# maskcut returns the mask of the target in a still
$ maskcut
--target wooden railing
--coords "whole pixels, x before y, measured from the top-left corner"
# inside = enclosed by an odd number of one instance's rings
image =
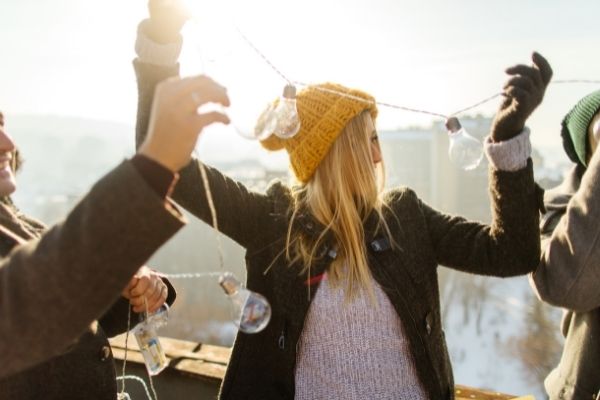
[[[169,338],[161,337],[161,343],[169,361],[169,367],[158,376],[154,378],[154,385],[161,400],[193,398],[198,399],[216,399],[219,387],[224,375],[231,352],[231,348],[202,344]],[[535,400],[533,396],[518,396],[483,390],[466,386],[456,385],[456,400]],[[130,335],[128,343],[127,362],[127,374],[136,375],[148,382],[148,378],[145,369],[143,359],[134,338]],[[113,355],[118,365],[117,372],[120,373],[122,364],[125,354],[125,335],[121,335],[111,339]],[[135,399],[144,399],[146,395],[142,387],[133,383],[127,382],[127,390]]]

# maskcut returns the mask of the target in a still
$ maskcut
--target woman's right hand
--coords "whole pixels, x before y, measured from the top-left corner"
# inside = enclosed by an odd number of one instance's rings
[[[230,105],[226,88],[220,85],[207,76],[201,75],[187,78],[171,78],[162,82],[157,86],[151,112],[148,134],[137,152],[158,162],[173,172],[177,172],[189,162],[199,135],[205,127],[214,123],[229,124],[229,118],[223,113],[215,111],[198,113],[198,107],[208,103],[216,103],[226,106]]]

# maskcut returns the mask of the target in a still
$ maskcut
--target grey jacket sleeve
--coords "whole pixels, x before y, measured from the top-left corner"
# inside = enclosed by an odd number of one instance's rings
[[[600,152],[596,151],[589,164],[587,170],[583,176],[580,186],[569,202],[565,213],[558,222],[551,236],[544,238],[542,245],[542,255],[536,271],[531,277],[531,282],[539,297],[550,304],[571,309],[577,311],[588,311],[600,306]]]
[[[46,232],[40,239],[18,246],[0,261],[0,361],[0,377],[8,376],[59,354],[114,303],[133,273],[151,257],[155,250],[169,239],[184,223],[181,215],[154,192],[130,162],[126,161],[98,181],[64,221]]]

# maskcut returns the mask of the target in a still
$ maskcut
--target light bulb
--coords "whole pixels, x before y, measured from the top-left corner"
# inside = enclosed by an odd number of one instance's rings
[[[467,133],[456,117],[450,117],[446,122],[446,127],[448,131],[450,142],[448,151],[450,159],[453,164],[466,171],[475,169],[480,163],[483,157],[483,148],[481,142]]]
[[[240,283],[233,274],[228,272],[222,274],[219,279],[219,283],[232,302],[233,308],[234,323],[243,333],[256,333],[261,331],[266,327],[270,320],[271,314],[271,307],[268,301],[261,295],[242,287]]]
[[[273,133],[277,136],[283,139],[289,139],[296,135],[300,129],[300,122],[296,105],[296,88],[292,85],[287,84],[285,87],[282,95],[273,113],[276,119]]]
[[[117,400],[131,400],[131,399],[128,393],[124,392],[119,392],[117,395]]]
[[[254,135],[255,139],[259,140],[263,140],[267,138],[273,134],[275,130],[277,121],[276,117],[274,113],[275,107],[273,103],[269,103],[257,120],[254,130]]]
[[[167,365],[166,357],[157,333],[158,328],[166,324],[168,317],[168,306],[164,303],[156,312],[149,314],[145,317],[141,315],[141,322],[137,324],[133,331],[144,360],[147,370],[150,375],[158,375]]]

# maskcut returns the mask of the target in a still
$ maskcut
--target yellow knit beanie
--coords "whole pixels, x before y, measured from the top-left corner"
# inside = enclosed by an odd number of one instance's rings
[[[374,98],[368,94],[358,90],[348,88],[332,82],[308,86],[296,95],[297,108],[301,126],[299,132],[293,137],[289,139],[282,139],[272,134],[260,143],[267,149],[273,151],[284,149],[288,152],[292,169],[298,180],[304,183],[308,182],[313,175],[321,161],[325,158],[331,146],[350,120],[365,110],[369,110],[373,119],[377,117],[377,109]]]

